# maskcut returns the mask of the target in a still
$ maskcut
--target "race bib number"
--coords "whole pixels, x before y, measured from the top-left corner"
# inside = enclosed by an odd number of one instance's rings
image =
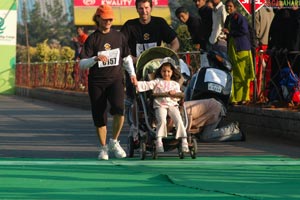
[[[212,83],[208,83],[208,89],[209,91],[213,91],[219,93],[221,93],[222,89],[222,86]]]
[[[119,64],[120,53],[120,49],[118,48],[119,49],[115,49],[103,51],[99,51],[98,54],[99,55],[103,55],[107,57],[108,59],[108,61],[106,62],[98,61],[98,67],[100,68],[114,66],[118,66]]]
[[[144,51],[153,47],[156,47],[157,45],[157,43],[155,42],[153,43],[147,43],[141,44],[137,43],[136,46],[136,53],[137,57]]]

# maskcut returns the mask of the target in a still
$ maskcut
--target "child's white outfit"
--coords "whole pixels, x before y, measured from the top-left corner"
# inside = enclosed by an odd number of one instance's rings
[[[176,139],[181,138],[186,138],[187,135],[180,112],[178,108],[179,104],[178,105],[179,98],[169,97],[158,97],[154,99],[153,106],[154,110],[155,108],[155,112],[157,123],[157,137],[167,137],[167,113],[174,122],[176,129]],[[181,92],[180,88],[180,84],[177,82],[172,80],[168,81],[162,79],[162,78],[158,78],[151,81],[138,81],[137,88],[139,92],[143,92],[149,90],[153,90],[153,93],[164,93],[172,91]]]

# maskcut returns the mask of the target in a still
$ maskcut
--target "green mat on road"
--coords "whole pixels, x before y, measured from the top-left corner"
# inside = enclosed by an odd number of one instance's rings
[[[0,199],[119,199],[179,199],[183,200],[188,199],[276,199],[300,199],[300,160],[273,156],[260,156],[248,157],[200,157],[196,159],[186,158],[182,160],[176,157],[160,157],[156,160],[149,159],[141,161],[137,158],[128,159],[111,159],[107,161],[99,161],[95,159],[40,159],[18,158],[0,158]]]

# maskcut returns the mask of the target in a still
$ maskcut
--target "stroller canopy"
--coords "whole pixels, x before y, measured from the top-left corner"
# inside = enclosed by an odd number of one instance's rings
[[[137,61],[136,68],[138,79],[145,79],[147,75],[153,73],[156,69],[160,67],[160,63],[161,59],[166,57],[170,57],[175,61],[176,67],[180,68],[179,58],[177,54],[172,50],[168,48],[162,47],[154,47],[144,51],[139,57]]]

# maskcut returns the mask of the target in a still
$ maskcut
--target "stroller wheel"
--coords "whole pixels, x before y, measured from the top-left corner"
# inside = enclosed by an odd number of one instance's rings
[[[145,159],[146,155],[146,145],[145,141],[141,141],[140,144],[140,159],[143,160]]]
[[[197,141],[194,137],[194,139],[192,139],[192,147],[190,147],[190,154],[193,160],[194,159],[196,158],[197,150]]]
[[[134,155],[134,144],[133,137],[131,136],[128,137],[127,146],[127,153],[128,157],[132,158]]]

